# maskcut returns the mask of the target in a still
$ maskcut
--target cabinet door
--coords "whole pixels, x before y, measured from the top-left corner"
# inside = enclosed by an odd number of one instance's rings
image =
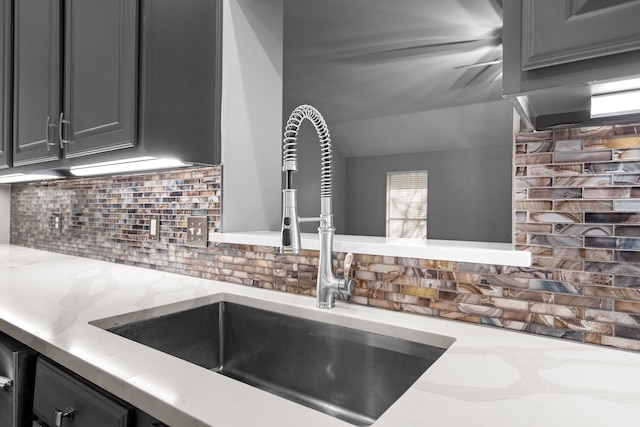
[[[135,146],[135,126],[137,93],[137,34],[138,0],[68,0],[66,9],[65,80],[64,120],[69,122],[63,125],[65,155],[68,158]]]
[[[8,426],[23,427],[31,424],[33,395],[35,375],[36,353],[35,351],[5,334],[0,331],[0,376],[12,380],[12,384],[4,389],[0,387],[0,426]]]
[[[133,416],[133,410],[131,406],[94,387],[66,370],[39,356],[36,365],[33,411],[39,419],[51,426],[58,425],[64,427],[82,426],[101,427],[130,427]]]
[[[640,11],[640,3],[633,0],[590,1],[582,0],[524,0],[522,6],[523,10],[522,19],[522,70],[529,70],[625,52],[640,49],[640,27],[637,22]]]
[[[10,111],[11,57],[11,42],[12,38],[11,15],[11,0],[0,0],[0,169],[10,166],[10,115]]]
[[[152,146],[156,152],[161,151],[172,157],[176,156],[184,160],[207,163],[220,163],[220,126],[222,25],[222,0],[153,0],[142,2],[141,14],[140,91],[141,98],[139,102],[141,110],[139,128],[141,138],[146,147]],[[174,148],[179,140],[181,149]]]
[[[135,418],[134,427],[170,427],[165,424],[161,422],[147,414],[142,411],[135,409]]]
[[[14,166],[41,162],[59,158],[61,150],[56,138],[57,126],[60,110],[60,33],[61,9],[59,0],[19,0],[14,3],[14,91],[13,162]]]

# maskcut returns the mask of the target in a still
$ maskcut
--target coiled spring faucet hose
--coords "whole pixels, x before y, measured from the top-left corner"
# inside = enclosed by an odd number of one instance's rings
[[[291,174],[297,170],[297,137],[300,126],[305,119],[308,119],[314,126],[321,144],[321,198],[330,198],[332,194],[332,157],[331,140],[327,125],[324,119],[318,110],[312,106],[304,104],[296,108],[290,115],[285,128],[283,144],[283,171],[286,172],[286,188],[291,189]]]

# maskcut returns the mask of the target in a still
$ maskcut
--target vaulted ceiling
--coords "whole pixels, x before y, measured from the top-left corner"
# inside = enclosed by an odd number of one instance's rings
[[[284,33],[284,99],[285,115],[299,104],[308,103],[317,107],[326,119],[335,142],[345,156],[378,155],[496,145],[493,126],[511,127],[511,106],[501,97],[502,9],[501,0],[285,0]]]

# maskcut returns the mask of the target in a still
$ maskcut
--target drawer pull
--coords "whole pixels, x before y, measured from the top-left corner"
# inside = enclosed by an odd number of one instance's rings
[[[5,377],[1,377],[0,375],[0,388],[4,389],[6,391],[11,391],[12,385],[13,385],[13,381],[10,379]]]
[[[75,411],[74,409],[68,406],[67,406],[64,411],[64,412],[57,409],[58,408],[54,409],[53,414],[53,418],[55,427],[61,427],[63,419],[64,418],[69,418],[70,421],[72,421],[74,417]]]

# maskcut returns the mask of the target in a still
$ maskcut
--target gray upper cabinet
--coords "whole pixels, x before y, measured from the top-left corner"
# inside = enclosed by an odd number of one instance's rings
[[[136,88],[136,76],[138,4],[136,0],[68,0],[66,5],[65,30],[64,103],[62,125],[62,133],[66,158],[135,146]]]
[[[640,12],[640,2],[625,0],[610,0],[606,2],[589,0],[524,0],[522,14],[522,70],[528,70],[556,65],[640,49],[640,26],[637,22]]]
[[[32,164],[60,158],[63,154],[67,158],[135,145],[136,56],[137,0],[67,0],[65,4],[58,0],[21,0],[16,2],[15,15],[15,50],[14,165]]]
[[[169,157],[200,164],[216,164],[220,162],[222,0],[18,0],[14,12],[14,125],[13,140],[14,166],[25,172],[47,169],[66,169],[70,166],[142,156]]]
[[[596,124],[590,117],[590,97],[596,84],[619,80],[637,76],[640,59],[640,27],[637,23],[637,18],[640,14],[640,0],[612,0],[607,2],[595,0],[522,0],[504,2],[503,26],[504,56],[503,92],[505,97],[513,101],[520,114],[528,123],[528,127],[538,129],[568,124]]]
[[[140,150],[144,150],[145,155],[170,156],[197,163],[218,164],[220,159],[222,40],[222,0],[141,0],[141,38],[139,59],[140,69],[140,121],[139,126]]]
[[[12,4],[12,0],[0,0],[0,169],[3,169],[11,165],[10,133],[11,83],[12,45],[11,47],[12,33],[12,12],[11,8]]]
[[[15,2],[14,15],[14,80],[13,137],[13,162],[15,166],[42,162],[59,158],[61,151],[56,135],[56,126],[60,112],[60,24],[61,20],[59,0],[20,0]]]

